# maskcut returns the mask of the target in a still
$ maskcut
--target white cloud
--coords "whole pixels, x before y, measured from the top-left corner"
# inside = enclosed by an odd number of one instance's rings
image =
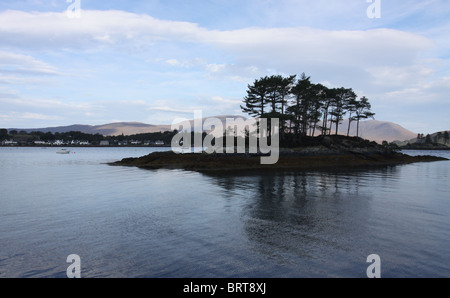
[[[181,43],[204,44],[229,57],[226,61],[207,62],[206,58],[192,57],[187,59],[175,57],[161,59],[167,64],[174,67],[190,68],[199,67],[211,75],[226,75],[230,78],[239,79],[266,73],[270,70],[292,74],[296,74],[303,71],[315,75],[328,69],[327,76],[319,79],[331,80],[340,76],[342,72],[349,76],[371,78],[371,75],[395,66],[397,72],[408,72],[410,67],[421,68],[420,55],[432,48],[434,44],[431,40],[419,35],[407,32],[389,29],[377,29],[362,31],[340,31],[322,30],[305,27],[281,28],[248,28],[224,31],[205,29],[193,23],[161,20],[149,16],[120,11],[94,11],[84,10],[81,19],[70,19],[63,13],[29,13],[17,11],[0,12],[0,36],[5,45],[29,49],[44,48],[57,51],[67,49],[101,50],[106,48],[121,49],[138,44],[145,48],[154,48],[169,42],[178,44],[178,53],[182,53],[184,47]],[[3,58],[28,64],[34,69],[53,75],[57,71],[50,66],[27,56],[11,56]]]
[[[373,67],[366,69],[371,75],[374,79],[372,80],[372,84],[380,86],[384,88],[389,87],[402,88],[405,86],[419,86],[425,84],[428,80],[432,78],[434,74],[434,69],[431,68],[424,65],[407,65],[399,67],[395,66],[389,66]]]
[[[11,112],[4,114],[0,114],[0,118],[2,122],[7,123],[11,125],[20,125],[21,123],[25,123],[29,121],[29,120],[48,121],[58,121],[63,120],[63,117],[54,115],[49,115],[37,113],[23,112]]]
[[[205,30],[192,23],[159,20],[147,15],[141,15],[115,10],[103,11],[83,10],[82,17],[73,19],[68,17],[65,12],[51,12],[47,13],[15,11],[9,10],[0,13],[0,35],[4,43],[10,46],[27,47],[37,49],[67,48],[78,49],[90,49],[107,45],[114,45],[121,46],[123,42],[132,41],[136,43],[141,42],[147,44],[154,42],[175,39],[187,41],[198,41],[198,36]]]
[[[30,13],[18,11],[6,11],[0,13],[0,32],[4,45],[12,46],[43,47],[52,49],[81,48],[91,49],[96,46],[120,45],[122,43],[144,43],[150,46],[158,42],[170,41],[175,42],[203,43],[213,45],[235,54],[250,55],[257,58],[271,57],[279,61],[279,57],[304,59],[313,57],[317,60],[328,61],[336,61],[336,58],[343,58],[345,62],[372,64],[407,61],[417,55],[417,51],[425,50],[431,45],[431,41],[415,34],[389,29],[378,29],[363,31],[336,31],[312,29],[307,27],[279,28],[249,28],[225,31],[209,30],[192,23],[161,20],[149,16],[119,11],[93,11],[85,10],[81,19],[70,19],[63,13]]]
[[[182,64],[176,59],[169,59],[164,62],[167,63],[169,65],[174,66],[178,66]]]
[[[183,109],[179,109],[173,108],[169,106],[152,106],[147,108],[149,109],[147,110],[152,111],[161,111],[175,113],[180,113],[185,114],[183,113],[189,114],[193,112],[193,110],[191,111],[187,111]]]
[[[392,102],[397,102],[408,103],[408,105],[428,105],[433,104],[435,105],[441,103],[446,105],[450,105],[450,101],[447,99],[450,92],[450,77],[444,77],[444,78],[430,82],[424,82],[421,84],[416,84],[415,87],[410,87],[396,90],[385,94],[384,100]]]
[[[0,73],[21,74],[44,75],[60,75],[56,68],[42,61],[36,59],[31,56],[8,52],[0,51]]]
[[[36,113],[30,113],[26,112],[18,115],[16,115],[16,117],[24,119],[41,120],[59,120],[63,119],[62,117],[58,116],[51,115],[47,115]]]
[[[175,67],[179,67],[188,69],[197,67],[201,68],[205,68],[206,62],[205,60],[200,58],[196,58],[185,60],[180,60],[173,58],[164,60],[165,64]],[[157,60],[161,61],[164,59],[159,59]]]
[[[156,69],[146,71],[141,69],[134,81],[144,88],[155,89],[156,98],[144,97],[145,89],[138,95],[146,101],[130,102],[129,107],[119,104],[125,112],[137,107],[146,111],[159,112],[169,115],[206,108],[218,114],[230,114],[239,109],[237,94],[244,94],[246,85],[258,77],[273,73],[288,75],[305,73],[312,76],[313,82],[327,82],[327,85],[351,87],[366,93],[377,101],[408,99],[404,101],[405,107],[424,98],[434,102],[444,102],[446,98],[443,91],[449,80],[438,77],[438,68],[448,64],[443,56],[435,57],[435,53],[443,54],[438,45],[449,44],[441,37],[437,43],[423,35],[391,29],[349,30],[329,30],[295,26],[276,28],[250,27],[233,30],[215,30],[206,28],[194,23],[162,20],[147,15],[115,10],[104,11],[84,10],[80,19],[71,19],[63,12],[26,12],[9,10],[0,13],[0,83],[22,85],[30,82],[39,83],[40,75],[58,76],[73,54],[91,58],[83,67],[100,68],[108,63],[99,64],[94,58],[105,56],[104,60],[111,59],[111,64],[117,63],[113,71],[131,74],[132,65],[145,64]],[[100,115],[106,118],[108,113],[113,114],[114,119],[121,118],[105,102],[95,98],[95,91],[107,94],[98,97],[112,96],[111,102],[117,99],[111,90],[96,90],[95,85],[106,86],[122,82],[119,75],[117,81],[109,82],[105,72],[96,71],[106,77],[94,77],[88,89],[93,93],[93,102],[78,105],[85,115]],[[33,100],[26,102],[22,87],[3,94],[16,94],[16,105],[44,108],[52,103]],[[69,109],[77,106],[76,100],[65,94],[59,94],[68,101],[58,101],[52,106]],[[324,1],[328,14],[335,10],[337,5]],[[284,1],[282,5],[295,7],[296,1]],[[350,5],[341,11],[353,11],[356,6]],[[440,37],[445,30],[438,30],[433,33]],[[320,6],[312,5],[309,10],[317,10]],[[406,14],[418,10],[414,6]],[[48,56],[37,53],[53,53]],[[29,113],[43,114],[35,110]],[[129,112],[129,118],[136,114]]]
[[[213,101],[223,103],[231,104],[236,105],[236,104],[238,105],[242,103],[242,100],[236,100],[230,99],[226,99],[220,96],[213,96],[212,99]]]

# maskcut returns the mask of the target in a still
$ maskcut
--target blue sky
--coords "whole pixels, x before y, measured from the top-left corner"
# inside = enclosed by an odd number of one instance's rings
[[[177,118],[193,118],[195,110],[203,110],[203,116],[241,114],[239,106],[249,84],[261,76],[276,74],[286,75],[306,73],[315,82],[329,86],[353,88],[358,95],[369,97],[378,120],[395,122],[414,132],[429,133],[450,129],[449,113],[450,107],[450,4],[447,0],[410,1],[396,0],[381,0],[381,18],[369,18],[366,11],[371,4],[364,0],[238,0],[117,1],[79,0],[80,16],[73,18],[66,12],[71,4],[65,0],[35,0],[3,1],[0,6],[0,127],[32,128],[78,124],[102,124],[120,121],[135,121],[153,124],[170,124]]]

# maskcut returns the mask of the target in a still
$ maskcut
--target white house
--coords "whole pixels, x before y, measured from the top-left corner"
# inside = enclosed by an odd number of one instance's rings
[[[65,143],[61,140],[57,140],[55,141],[54,141],[53,145],[58,145],[56,146],[60,145],[64,145]]]
[[[6,141],[2,141],[2,145],[17,145],[18,143],[18,142],[10,140],[4,140]]]

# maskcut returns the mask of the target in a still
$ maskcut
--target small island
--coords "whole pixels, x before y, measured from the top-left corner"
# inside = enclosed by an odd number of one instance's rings
[[[256,127],[262,131],[261,136],[269,136],[277,134],[279,138],[279,158],[275,164],[260,164],[262,154],[251,153],[247,150],[235,150],[235,153],[202,153],[178,154],[172,151],[166,152],[157,152],[138,158],[128,158],[112,163],[112,165],[134,166],[149,169],[169,168],[199,171],[262,170],[298,170],[389,165],[446,160],[445,158],[430,156],[410,156],[399,152],[399,146],[385,142],[381,144],[360,138],[360,121],[374,117],[369,99],[365,97],[359,98],[352,88],[331,88],[311,82],[311,78],[303,73],[298,79],[296,75],[285,77],[279,75],[267,76],[256,80],[248,86],[247,95],[243,99],[241,110],[255,119],[273,119],[280,124],[270,128],[253,125],[254,131],[250,132],[251,124],[242,131],[235,131],[234,124],[224,129],[223,136],[214,136],[215,140],[220,139],[218,147],[223,148],[225,141],[234,138],[234,143],[224,145],[233,148],[239,138],[243,138],[246,145],[249,138],[258,134]],[[356,136],[350,136],[351,124],[356,125]],[[342,122],[345,117],[349,120],[347,126],[342,128]],[[190,127],[183,130],[192,131]],[[187,144],[192,143],[188,139]],[[211,145],[216,147],[217,143]]]
[[[411,156],[401,153],[390,147],[356,137],[336,136],[309,137],[305,146],[294,148],[281,148],[278,163],[271,165],[261,165],[260,160],[261,154],[238,153],[230,154],[208,154],[204,152],[181,154],[172,151],[162,152],[155,152],[139,158],[126,158],[116,162],[110,163],[110,165],[139,167],[145,169],[179,169],[203,172],[248,171],[275,170],[285,170],[294,171],[327,169],[401,165],[418,162],[428,162],[449,160],[445,158],[433,156]]]
[[[402,149],[411,150],[450,150],[450,148],[448,145],[450,137],[449,136],[449,131],[445,131],[443,132],[438,132],[431,135],[427,134],[425,137],[424,134],[418,134],[417,138],[401,142],[399,141],[393,142]]]

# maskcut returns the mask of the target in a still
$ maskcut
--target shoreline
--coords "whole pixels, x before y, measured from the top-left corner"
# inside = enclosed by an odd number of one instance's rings
[[[99,145],[46,145],[0,145],[0,148],[171,148],[170,146],[166,145],[109,145],[105,146]]]
[[[398,152],[389,146],[385,146],[356,137],[334,136],[320,136],[322,137],[304,138],[302,147],[288,148],[280,148],[278,163],[262,166],[261,161],[262,154],[236,153],[217,153],[209,154],[202,152],[181,154],[172,151],[156,152],[137,158],[127,158],[108,164],[118,166],[129,166],[147,169],[181,169],[202,172],[247,171],[270,171],[281,170],[288,171],[322,169],[345,168],[385,166],[390,166],[420,162],[444,161],[449,159],[435,156],[412,156]]]
[[[144,169],[177,169],[204,172],[254,171],[268,171],[281,170],[285,171],[330,169],[337,168],[347,168],[385,166],[391,166],[421,162],[445,161],[449,159],[433,156],[411,156],[401,153],[386,153],[372,152],[368,153],[354,152],[342,152],[312,153],[311,151],[305,152],[297,152],[281,153],[277,163],[272,165],[260,165],[260,159],[261,155],[253,154],[215,154],[197,153],[179,154],[172,152],[155,152],[148,155],[136,158],[127,158],[107,164],[114,166],[125,166],[136,167]]]
[[[405,150],[425,151],[449,151],[450,149],[450,147],[444,148],[441,147],[437,148],[428,148],[410,147],[406,148],[404,147],[400,147],[400,150],[404,151]]]

